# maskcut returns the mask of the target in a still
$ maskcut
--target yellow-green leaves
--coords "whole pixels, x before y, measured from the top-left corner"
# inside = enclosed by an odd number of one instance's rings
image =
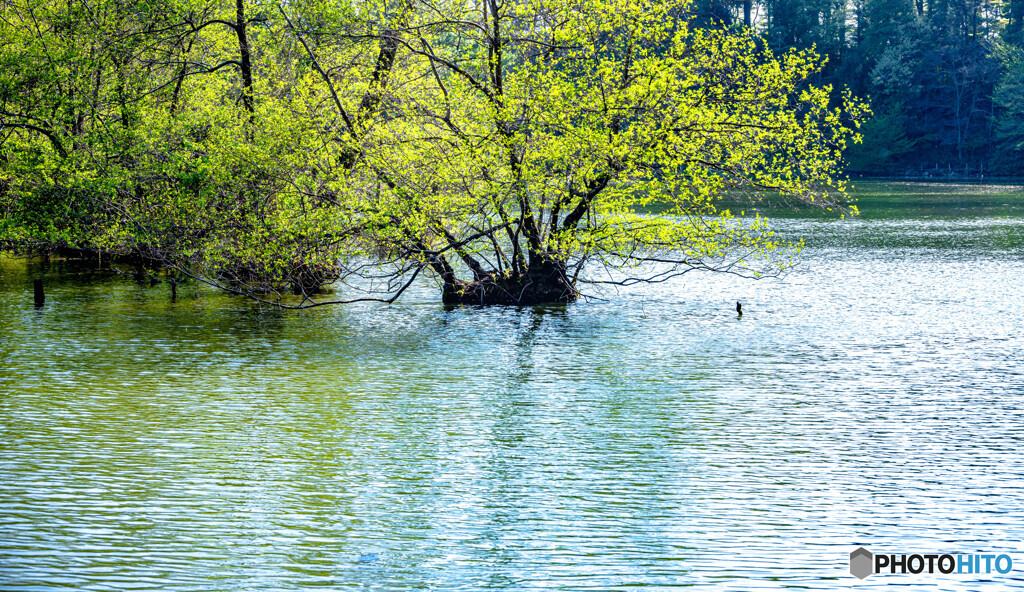
[[[3,64],[22,64],[0,74],[0,92],[26,94],[16,113],[2,115],[10,131],[3,141],[3,239],[60,244],[149,257],[249,293],[281,293],[313,279],[353,278],[362,290],[396,296],[404,278],[423,270],[439,279],[446,291],[525,278],[531,266],[564,269],[573,282],[587,277],[584,266],[608,265],[643,278],[659,265],[681,269],[731,269],[759,260],[784,268],[799,246],[780,243],[761,218],[735,217],[721,202],[745,193],[779,196],[854,213],[842,203],[841,155],[866,107],[849,95],[805,84],[823,62],[809,51],[774,55],[749,34],[689,27],[686,2],[638,0],[529,0],[517,3],[385,0],[368,2],[243,2],[252,77],[251,108],[243,89],[236,0],[167,0],[156,7],[134,9],[102,0],[90,3],[44,2],[33,14],[48,26],[31,29],[19,4],[1,26]],[[67,29],[70,6],[99,27]]]

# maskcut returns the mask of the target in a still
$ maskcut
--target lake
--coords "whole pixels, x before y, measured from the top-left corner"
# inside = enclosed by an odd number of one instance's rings
[[[1024,186],[860,182],[856,190],[862,216],[841,221],[782,211],[774,224],[782,235],[808,238],[800,265],[776,280],[690,273],[677,282],[602,294],[608,298],[559,307],[444,308],[430,285],[419,286],[394,305],[358,305],[283,312],[186,284],[172,304],[167,284],[143,288],[126,277],[98,274],[58,261],[0,259],[0,589],[11,590],[303,591],[308,590],[722,590],[876,588],[896,584],[932,590],[1003,590],[1024,585]],[[1015,565],[1006,575],[874,575],[861,582],[849,575],[849,553],[860,545],[878,553],[1008,553]],[[48,300],[39,311],[32,306],[32,277],[45,277]]]

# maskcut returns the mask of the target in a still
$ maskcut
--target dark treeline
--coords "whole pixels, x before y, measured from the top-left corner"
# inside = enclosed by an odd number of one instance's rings
[[[815,83],[832,83],[837,90],[845,86],[870,99],[874,116],[862,127],[864,142],[848,150],[849,169],[856,174],[954,174],[1020,176],[1024,171],[1024,0],[767,0],[727,3],[703,0],[700,8],[709,19],[736,26],[745,22],[762,34],[773,49],[814,47],[830,61]]]

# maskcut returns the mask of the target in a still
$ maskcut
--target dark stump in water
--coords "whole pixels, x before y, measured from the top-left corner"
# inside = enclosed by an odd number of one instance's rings
[[[329,266],[325,265],[317,266],[312,266],[303,264],[290,271],[290,281],[292,293],[296,295],[308,295],[317,293],[325,286],[337,280],[340,272],[338,266]]]
[[[514,305],[527,306],[531,305],[568,303],[576,300],[579,294],[566,275],[566,267],[564,263],[548,261],[532,266],[523,273],[508,275],[486,275],[471,281],[458,280],[453,283],[446,283],[443,288],[442,299],[445,304],[506,305]]]

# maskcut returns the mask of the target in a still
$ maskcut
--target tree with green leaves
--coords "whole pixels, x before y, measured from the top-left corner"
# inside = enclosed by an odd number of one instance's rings
[[[452,5],[430,5],[397,40],[404,53],[405,79],[417,80],[413,93],[396,88],[362,152],[374,188],[367,198],[367,238],[374,249],[434,273],[446,302],[527,303],[574,300],[582,283],[659,281],[696,269],[759,273],[786,265],[788,253],[759,219],[748,224],[717,205],[723,197],[749,191],[835,207],[841,153],[851,133],[843,116],[858,118],[862,106],[848,98],[845,112],[829,107],[829,89],[800,88],[820,64],[808,53],[795,52],[776,57],[749,35],[718,30],[694,30],[668,16],[679,7],[667,4],[543,1],[514,4],[487,3],[475,12]]]
[[[573,301],[585,284],[657,282],[697,269],[757,275],[787,267],[796,246],[777,241],[762,219],[739,217],[722,199],[785,199],[843,211],[840,157],[865,109],[847,94],[839,108],[830,101],[831,89],[805,85],[822,63],[810,52],[773,53],[748,32],[691,28],[684,18],[687,4],[638,0],[537,0],[467,4],[425,0],[326,6],[315,1],[276,4],[169,1],[123,17],[115,36],[94,28],[73,34],[66,45],[124,39],[129,51],[104,63],[95,108],[81,108],[90,124],[77,136],[50,115],[52,137],[25,125],[75,104],[66,94],[52,93],[53,107],[25,106],[4,119],[3,241],[62,245],[82,251],[138,256],[235,292],[290,307],[361,300],[395,301],[417,277],[433,278],[445,302],[524,304]],[[5,24],[3,38],[50,49],[64,2],[35,17],[45,27]],[[84,212],[67,228],[43,228],[60,213],[38,214],[51,194]],[[74,58],[50,64],[58,76],[81,71]],[[322,301],[314,290],[333,281],[342,296]],[[4,84],[26,84],[27,69]],[[303,294],[301,302],[282,299],[287,290]],[[101,3],[81,3],[87,13]]]
[[[1024,51],[1016,48],[1007,48],[1003,55],[1004,71],[995,89],[993,100],[996,106],[998,115],[995,132],[999,148],[997,164],[999,170],[1005,174],[1018,175],[1024,170]]]

